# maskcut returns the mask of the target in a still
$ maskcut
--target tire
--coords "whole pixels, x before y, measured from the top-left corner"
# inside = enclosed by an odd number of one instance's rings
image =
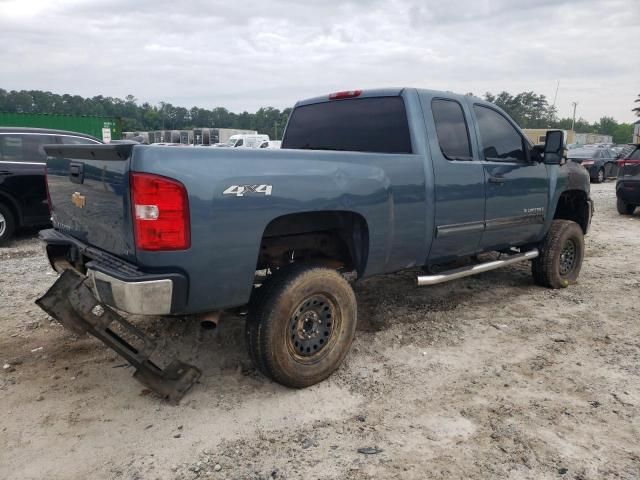
[[[600,168],[597,172],[596,177],[592,178],[593,182],[599,184],[604,182],[606,178],[605,175],[604,169],[602,168]]]
[[[539,285],[554,289],[565,288],[570,285],[576,283],[584,257],[584,236],[581,228],[577,223],[567,220],[554,220],[540,247],[540,255],[532,261],[532,272],[535,283]]]
[[[624,215],[631,215],[633,214],[636,207],[635,205],[629,204],[625,202],[621,199],[617,197],[617,204],[616,202],[617,209],[619,214]]]
[[[276,272],[269,280],[254,292],[246,322],[246,338],[249,354],[256,367],[266,376],[287,387],[301,388],[313,385],[325,379],[339,367],[348,353],[355,334],[357,319],[357,306],[354,292],[348,282],[335,270],[318,265],[294,264]]]
[[[4,204],[0,204],[0,245],[2,245],[8,241],[12,237],[15,230],[15,219],[13,214],[11,210]]]

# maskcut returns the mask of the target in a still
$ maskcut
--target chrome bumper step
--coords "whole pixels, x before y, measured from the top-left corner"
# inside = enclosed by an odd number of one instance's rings
[[[539,256],[538,248],[522,253],[511,255],[506,258],[454,269],[437,274],[431,275],[421,275],[417,277],[417,282],[418,286],[424,286],[433,285],[478,274],[500,268],[504,266],[524,261],[531,260]]]

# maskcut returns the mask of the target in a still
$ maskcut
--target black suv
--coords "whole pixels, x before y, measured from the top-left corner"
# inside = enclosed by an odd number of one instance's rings
[[[616,186],[617,205],[618,213],[625,215],[629,215],[633,213],[636,207],[640,206],[640,143],[632,149],[622,158],[618,160],[619,170]]]
[[[0,127],[0,244],[6,242],[12,235],[16,228],[24,226],[38,226],[48,224],[50,218],[44,177],[46,156],[42,146],[49,144],[74,144],[103,143],[96,138],[88,135],[58,130],[12,127]]]

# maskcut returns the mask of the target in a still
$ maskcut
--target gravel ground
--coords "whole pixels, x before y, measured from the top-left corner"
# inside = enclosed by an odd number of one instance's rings
[[[203,368],[204,376],[177,408],[154,397],[131,377],[133,369],[94,339],[74,337],[32,303],[55,279],[32,232],[24,234],[0,252],[0,404],[0,479],[246,479],[380,479],[520,478],[543,479],[639,479],[640,475],[640,213],[626,218],[616,213],[614,184],[609,182],[591,189],[597,207],[579,283],[565,290],[550,291],[533,285],[528,265],[522,264],[430,288],[416,288],[412,272],[376,277],[358,284],[359,330],[352,351],[343,367],[327,381],[306,390],[290,390],[268,381],[252,369],[244,347],[242,318],[224,316],[217,330],[203,332],[195,321],[161,318],[133,319],[144,328],[161,334],[164,347]]]

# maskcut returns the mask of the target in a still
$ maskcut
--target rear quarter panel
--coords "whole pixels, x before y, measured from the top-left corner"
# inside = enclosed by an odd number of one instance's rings
[[[423,156],[418,154],[393,155],[365,153],[297,150],[205,149],[135,146],[130,169],[162,175],[179,180],[188,188],[192,244],[190,250],[170,252],[135,252],[140,266],[148,269],[173,267],[183,269],[190,279],[188,313],[247,304],[251,293],[262,235],[268,224],[280,216],[292,213],[331,210],[356,212],[367,221],[369,233],[369,254],[365,276],[415,266],[425,257],[425,185]],[[222,194],[231,185],[267,184],[272,186],[272,195],[252,193],[241,197]]]

